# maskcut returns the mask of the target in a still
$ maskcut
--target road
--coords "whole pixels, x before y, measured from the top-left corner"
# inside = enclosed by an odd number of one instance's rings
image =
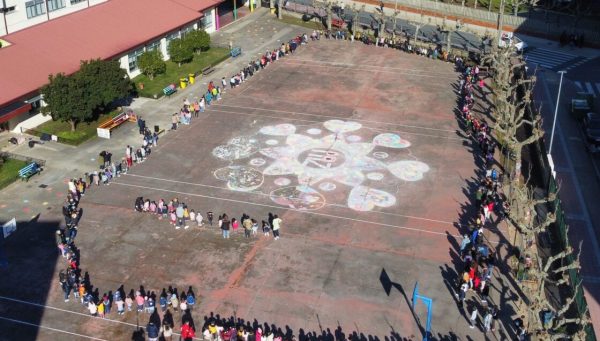
[[[473,33],[458,30],[458,31],[451,33],[451,42],[453,47],[475,51],[480,51],[484,45],[482,39]],[[445,46],[447,43],[447,32],[440,32],[437,25],[430,24],[420,25],[418,39],[417,40],[443,44]],[[404,32],[409,36],[414,38],[418,23],[399,18],[396,21],[396,25],[395,29],[397,33]],[[370,12],[366,11],[359,11],[358,21],[363,28],[370,28],[375,27],[377,21],[376,14]],[[291,0],[286,3],[286,8],[289,10],[299,9],[299,12],[304,13],[304,7],[295,7],[294,4],[308,6],[312,6],[313,0]],[[342,10],[338,7],[335,12],[337,16],[345,20],[346,22],[351,23],[355,13],[351,9],[347,7]],[[387,30],[392,30],[394,26],[391,16],[394,13],[392,9],[385,8],[387,20],[385,26]],[[309,15],[314,13],[314,10],[309,10]]]

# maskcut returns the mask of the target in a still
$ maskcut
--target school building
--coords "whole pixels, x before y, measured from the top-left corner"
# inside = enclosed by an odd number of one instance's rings
[[[39,114],[39,109],[43,102],[38,90],[48,82],[48,75],[59,73],[71,74],[79,69],[80,61],[92,59],[118,60],[131,78],[138,75],[137,59],[144,51],[159,49],[168,60],[167,46],[172,39],[178,38],[190,30],[203,29],[210,33],[219,29],[219,9],[223,12],[232,8],[230,1],[240,1],[239,5],[244,6],[243,0],[25,0],[0,0],[0,17],[2,21],[0,32],[0,131],[11,130],[16,132],[37,126],[51,118]]]

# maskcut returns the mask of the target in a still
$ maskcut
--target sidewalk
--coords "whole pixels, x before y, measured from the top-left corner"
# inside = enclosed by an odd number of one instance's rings
[[[8,221],[14,217],[19,221],[28,221],[39,215],[38,219],[43,219],[46,214],[61,218],[61,206],[66,190],[66,183],[69,178],[82,177],[85,173],[97,170],[97,158],[100,152],[104,150],[111,152],[115,161],[124,156],[126,145],[141,146],[142,138],[135,123],[126,123],[113,131],[112,139],[95,138],[76,147],[53,142],[49,142],[30,148],[25,144],[17,146],[8,144],[8,139],[15,135],[11,133],[3,134],[0,138],[0,150],[46,160],[46,165],[42,173],[33,177],[26,183],[18,181],[3,189],[0,201],[0,221]],[[155,124],[166,131],[159,136],[158,147],[170,138],[169,131],[172,113],[178,112],[185,98],[193,99],[206,91],[206,86],[211,79],[220,84],[221,77],[229,78],[265,51],[278,48],[282,42],[286,41],[309,29],[298,27],[294,27],[278,22],[275,16],[269,15],[267,9],[261,8],[211,35],[213,45],[228,45],[229,41],[242,48],[241,56],[227,60],[215,67],[215,72],[208,77],[200,77],[196,83],[167,98],[156,100],[145,98],[135,98],[130,107],[147,122],[147,126],[152,130]]]

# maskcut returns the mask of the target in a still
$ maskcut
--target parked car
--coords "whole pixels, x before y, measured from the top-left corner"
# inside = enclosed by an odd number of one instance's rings
[[[589,148],[591,152],[596,152],[600,151],[600,114],[588,112],[584,118],[583,122],[583,126],[584,132],[586,136],[587,141],[586,141]]]
[[[525,51],[528,47],[527,43],[523,41],[512,33],[513,32],[503,32],[501,38],[498,43],[500,47],[510,46],[514,46],[516,48],[517,52],[521,53]]]

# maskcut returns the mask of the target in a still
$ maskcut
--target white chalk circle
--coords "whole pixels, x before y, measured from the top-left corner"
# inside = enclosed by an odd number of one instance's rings
[[[389,157],[389,154],[385,152],[375,152],[371,155],[376,158],[379,159],[385,159]]]
[[[335,133],[345,133],[358,130],[362,127],[362,124],[352,121],[332,120],[331,120],[324,122],[324,126],[329,130]]]
[[[295,125],[289,124],[277,124],[279,125],[269,126],[265,126],[260,129],[260,133],[265,134],[263,135],[280,136],[286,136],[295,133],[296,129]]]
[[[274,179],[274,183],[279,186],[288,186],[291,182],[291,180],[287,178],[281,177]]]
[[[371,180],[378,181],[382,180],[384,178],[384,174],[377,172],[370,172],[372,173],[368,173],[366,177]]]
[[[320,184],[319,185],[319,189],[327,192],[335,190],[337,186],[333,183],[329,182],[324,182]]]
[[[318,135],[322,133],[322,130],[317,128],[311,128],[306,131],[306,132],[311,135]]]
[[[237,191],[251,191],[260,187],[264,180],[263,174],[258,170],[251,167],[243,166],[229,166],[218,169],[214,172],[214,176],[218,179],[227,182],[227,187],[232,190]]]
[[[410,160],[408,161],[400,161],[394,162],[388,165],[388,170],[395,176],[403,180],[408,181],[417,181],[422,179],[425,172],[429,172],[430,168],[427,164],[419,161]]]
[[[266,160],[262,158],[254,158],[250,160],[249,164],[253,166],[258,167],[263,166],[266,162]]]
[[[373,140],[374,145],[386,147],[391,148],[395,148],[399,149],[402,148],[406,148],[410,146],[410,142],[406,140],[401,138],[400,135],[391,133],[384,133],[376,136]]]
[[[362,137],[358,135],[351,135],[347,137],[346,136],[346,140],[350,142],[358,142],[362,140]]]
[[[271,146],[278,145],[279,143],[279,141],[272,139],[265,141],[266,144]]]

